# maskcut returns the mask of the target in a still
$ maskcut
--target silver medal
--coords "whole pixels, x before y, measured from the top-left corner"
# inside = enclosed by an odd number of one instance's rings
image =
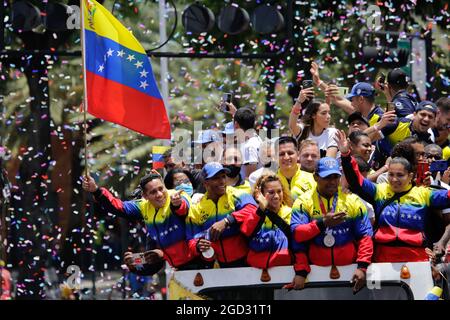
[[[335,238],[331,233],[327,233],[329,234],[326,234],[323,240],[324,245],[327,247],[333,247],[335,243]]]

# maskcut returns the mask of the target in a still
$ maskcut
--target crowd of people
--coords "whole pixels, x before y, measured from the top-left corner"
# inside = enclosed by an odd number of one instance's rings
[[[104,187],[99,188],[92,177],[84,176],[82,185],[85,191],[90,192],[103,210],[132,221],[142,221],[146,224],[147,246],[145,253],[125,252],[124,261],[133,273],[145,275],[155,274],[167,262],[176,270],[240,267],[250,266],[265,269],[276,266],[293,265],[295,276],[289,287],[303,289],[311,265],[330,266],[330,277],[339,277],[338,266],[357,264],[352,280],[355,293],[364,286],[368,266],[373,262],[399,262],[432,261],[435,265],[445,257],[450,237],[450,168],[448,164],[450,156],[450,99],[444,96],[436,101],[420,101],[408,92],[408,78],[401,69],[390,70],[385,81],[375,81],[375,85],[363,82],[356,83],[345,97],[338,86],[321,81],[317,64],[312,63],[313,86],[302,88],[291,110],[288,133],[272,139],[260,139],[255,130],[256,115],[250,107],[237,108],[231,103],[223,102],[234,120],[221,131],[204,130],[194,142],[204,150],[219,142],[215,137],[220,133],[229,142],[238,131],[244,131],[245,139],[239,143],[222,145],[212,158],[205,157],[198,163],[191,165],[180,160],[169,151],[164,155],[165,173],[154,171],[142,178],[132,201],[123,201],[115,197]],[[338,130],[331,125],[331,108],[340,108],[348,114],[348,131]],[[375,95],[385,95],[388,108],[383,108],[375,103]],[[319,90],[324,93],[325,101],[317,100],[315,96]]]

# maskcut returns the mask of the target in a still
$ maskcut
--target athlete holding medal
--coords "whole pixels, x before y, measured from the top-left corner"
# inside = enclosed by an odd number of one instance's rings
[[[331,266],[330,279],[338,279],[340,275],[337,267],[357,263],[357,268],[352,279],[354,292],[359,291],[365,284],[365,272],[371,261],[373,250],[372,235],[373,231],[367,215],[367,210],[359,197],[353,194],[344,193],[339,188],[341,174],[339,164],[335,158],[326,157],[319,160],[314,176],[317,183],[317,187],[307,192],[296,200],[293,206],[291,222],[291,230],[293,234],[293,245],[296,257],[294,268],[296,273],[292,285],[294,289],[303,289],[307,276],[310,271],[310,264],[322,266]]]

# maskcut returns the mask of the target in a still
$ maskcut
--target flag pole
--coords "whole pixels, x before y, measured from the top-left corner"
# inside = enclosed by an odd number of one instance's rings
[[[85,49],[84,26],[84,9],[83,2],[84,0],[80,0],[80,8],[81,16],[80,20],[81,24],[80,35],[82,50],[82,60],[83,80],[84,84],[83,93],[83,103],[82,101],[84,119],[83,124],[84,131],[83,129],[84,139],[84,156],[85,172],[85,176],[88,176],[89,172],[87,157],[88,157],[87,133],[87,110],[88,104],[86,92],[87,88],[86,78],[85,57]]]

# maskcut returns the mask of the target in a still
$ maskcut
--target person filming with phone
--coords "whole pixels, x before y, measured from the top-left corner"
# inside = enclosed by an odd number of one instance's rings
[[[395,114],[400,118],[407,117],[411,118],[413,113],[416,111],[416,107],[418,103],[416,99],[407,91],[408,87],[408,83],[407,76],[405,72],[399,68],[397,68],[390,71],[387,76],[386,82],[383,87],[383,91],[385,95],[388,102],[392,102],[394,106]]]
[[[427,240],[425,233],[426,222],[430,219],[433,213],[432,209],[444,209],[450,207],[450,192],[446,190],[438,190],[414,184],[414,168],[412,163],[402,157],[396,157],[390,160],[388,167],[388,183],[375,184],[361,175],[355,160],[351,155],[350,145],[344,132],[340,131],[337,140],[340,149],[342,164],[346,179],[350,186],[350,190],[374,206],[375,213],[374,256],[373,262],[403,262],[428,261],[429,257],[424,248],[433,246]]]

